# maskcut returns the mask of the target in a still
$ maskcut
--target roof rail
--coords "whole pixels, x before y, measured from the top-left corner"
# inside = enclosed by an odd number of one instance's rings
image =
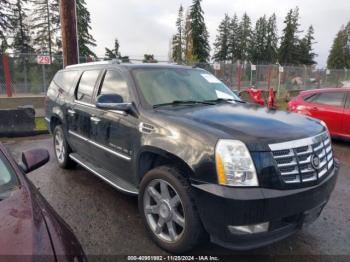
[[[120,64],[120,60],[116,59],[112,59],[112,60],[99,61],[95,62],[90,62],[77,64],[71,65],[65,67],[66,69],[75,68],[86,66],[99,65],[116,64]]]

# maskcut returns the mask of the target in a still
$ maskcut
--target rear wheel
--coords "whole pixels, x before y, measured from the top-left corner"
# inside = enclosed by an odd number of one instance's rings
[[[54,129],[53,135],[54,149],[55,156],[58,163],[61,168],[65,168],[66,169],[71,168],[75,166],[75,162],[69,158],[69,154],[71,153],[71,150],[66,140],[63,129],[61,125],[57,125]]]
[[[195,207],[190,186],[186,179],[174,168],[164,166],[152,170],[147,173],[141,182],[139,200],[139,207],[141,215],[148,231],[153,240],[162,248],[172,253],[182,253],[193,248],[199,241],[203,234],[203,228]]]

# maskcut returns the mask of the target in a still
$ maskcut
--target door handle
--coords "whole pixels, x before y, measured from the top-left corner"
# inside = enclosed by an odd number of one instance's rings
[[[69,111],[67,111],[69,115],[73,117],[74,115],[75,117],[76,113],[74,110],[70,109],[67,110]]]
[[[98,124],[101,120],[101,119],[94,116],[90,117],[90,119],[94,124]]]
[[[319,110],[318,107],[312,107],[313,110],[318,111]]]

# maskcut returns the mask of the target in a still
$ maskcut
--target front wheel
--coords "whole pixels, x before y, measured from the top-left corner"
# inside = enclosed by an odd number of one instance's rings
[[[203,234],[203,228],[192,197],[191,187],[186,179],[174,168],[164,166],[152,170],[147,173],[143,179],[140,186],[139,205],[141,216],[152,239],[162,248],[172,253],[182,253],[193,248],[199,241]]]
[[[54,151],[56,158],[57,161],[60,167],[66,169],[71,168],[75,166],[75,162],[69,158],[69,154],[71,153],[71,150],[66,140],[63,129],[61,125],[57,125],[54,129],[53,135]]]

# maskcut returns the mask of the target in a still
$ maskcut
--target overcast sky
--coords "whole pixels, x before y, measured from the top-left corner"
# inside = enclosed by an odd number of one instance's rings
[[[191,4],[193,0],[86,0],[91,15],[92,25],[92,33],[98,42],[95,50],[98,56],[103,56],[105,52],[104,47],[113,47],[114,39],[119,38],[121,55],[128,55],[132,58],[141,57],[146,53],[154,54],[158,60],[167,59],[169,50],[169,40],[176,30],[175,25],[178,9],[181,3],[186,10]],[[269,16],[274,12],[276,12],[279,32],[283,29],[283,21],[289,9],[299,6],[301,30],[306,30],[309,25],[313,25],[315,30],[315,39],[314,50],[319,55],[316,59],[319,67],[325,67],[329,50],[335,35],[342,25],[350,21],[350,0],[242,0],[202,0],[202,7],[205,13],[205,21],[209,30],[211,44],[214,42],[218,25],[227,12],[230,16],[236,13],[240,18],[245,11],[252,18],[254,25],[257,18],[265,14]]]

